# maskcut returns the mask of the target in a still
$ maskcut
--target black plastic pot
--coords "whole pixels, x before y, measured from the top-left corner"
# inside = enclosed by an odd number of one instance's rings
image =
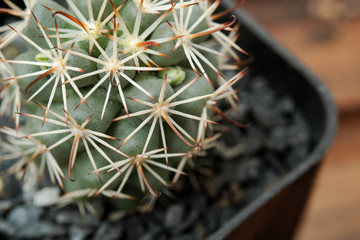
[[[229,239],[240,239],[244,240],[255,239],[292,239],[305,207],[321,162],[332,141],[336,131],[337,121],[336,109],[332,98],[326,86],[312,73],[282,47],[257,23],[247,14],[239,9],[234,12],[237,20],[241,23],[239,45],[245,49],[255,60],[249,65],[250,73],[267,77],[270,81],[270,85],[280,94],[285,93],[293,97],[297,106],[308,122],[312,132],[314,141],[310,155],[298,166],[280,180],[272,187],[261,194],[258,198],[243,209],[211,236],[208,240]],[[235,4],[230,1],[223,1],[222,5],[223,9],[228,9]]]
[[[241,24],[240,31],[241,35],[238,44],[245,49],[254,60],[249,66],[250,74],[264,76],[270,81],[270,85],[281,95],[291,95],[295,101],[296,105],[308,122],[311,129],[313,144],[310,155],[294,169],[282,178],[270,188],[266,190],[208,238],[208,240],[231,239],[241,240],[259,239],[276,240],[291,239],[295,231],[304,209],[320,164],[335,134],[337,121],[336,112],[332,98],[326,87],[307,69],[270,37],[268,33],[264,30],[244,12],[237,9],[234,13]],[[224,0],[221,5],[223,9],[228,9],[234,5],[232,1]]]

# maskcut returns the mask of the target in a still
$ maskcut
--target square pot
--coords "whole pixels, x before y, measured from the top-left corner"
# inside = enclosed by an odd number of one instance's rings
[[[240,239],[244,240],[257,239],[268,239],[287,240],[293,237],[305,207],[321,162],[335,135],[337,123],[337,115],[335,105],[331,95],[327,88],[317,77],[281,46],[254,20],[244,11],[237,9],[233,13],[241,24],[239,31],[241,35],[237,43],[253,57],[254,61],[249,65],[250,73],[254,75],[264,76],[269,80],[269,84],[277,93],[291,95],[294,99],[296,106],[304,116],[309,125],[313,140],[308,157],[301,162],[298,166],[283,177],[274,185],[259,196],[228,221],[218,230],[208,238],[209,240],[228,239]],[[222,1],[222,9],[229,9],[235,4],[230,1]]]

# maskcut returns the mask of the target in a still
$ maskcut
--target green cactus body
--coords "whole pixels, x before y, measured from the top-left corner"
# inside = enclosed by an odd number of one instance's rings
[[[87,0],[76,0],[78,1],[73,1],[74,4],[77,8],[82,14],[85,18],[90,19],[89,12],[89,8],[93,9],[92,10],[92,14],[95,20],[96,20],[100,17],[100,20],[106,20],[104,19],[114,12],[111,5],[108,0],[104,1],[105,0],[91,0],[91,5],[89,5]],[[125,0],[113,0],[114,5],[116,6],[120,6],[124,1]],[[101,12],[101,16],[99,16],[100,14],[99,13]]]
[[[123,71],[119,69],[118,71],[122,71],[125,75],[132,79],[133,78],[135,77],[136,71],[134,70],[129,70]],[[113,52],[113,46],[111,42],[110,41],[105,50],[105,51],[108,56],[111,56]],[[124,88],[130,83],[123,77],[119,75],[120,83],[121,87]],[[122,54],[118,53],[115,59],[122,60],[126,58],[127,56],[124,54]],[[132,60],[129,61],[125,63],[127,64],[125,65],[134,67],[135,65],[134,61]],[[105,61],[106,59],[106,57],[102,53],[99,57],[99,59]],[[104,65],[102,64],[97,64],[97,67],[99,70],[104,68]],[[107,73],[101,73],[99,78],[103,78],[106,74]],[[107,84],[104,84],[107,88],[108,84],[109,83],[105,83]],[[116,64],[121,64],[119,63],[118,63]]]
[[[127,28],[133,30],[134,28],[139,9],[139,3],[135,3],[136,1],[130,1],[120,10],[121,17],[126,20],[126,24]],[[159,16],[159,14],[149,13],[145,12],[141,14],[141,24],[139,28],[139,32],[141,33],[151,25]],[[138,2],[140,2],[141,1],[137,1]]]
[[[152,56],[152,58],[156,63],[166,67],[174,65],[180,62],[187,57],[185,55],[181,48],[174,50],[175,46],[176,43],[174,41],[164,42],[161,46],[153,46],[152,49],[159,51],[169,57],[156,56]],[[159,25],[159,26],[153,33],[151,37],[151,40],[162,38],[164,38],[175,37],[176,35],[171,29],[168,23],[163,23]],[[172,22],[171,24],[176,24]]]
[[[6,59],[1,52],[1,63],[2,90],[9,88],[0,95],[3,100],[0,114],[7,112],[5,103],[15,107],[17,130],[0,127],[0,132],[11,136],[19,145],[19,157],[23,158],[21,166],[47,164],[51,176],[64,190],[64,196],[58,201],[87,201],[87,197],[101,195],[118,199],[115,204],[123,209],[133,207],[138,203],[133,199],[141,199],[146,192],[158,197],[162,189],[185,174],[186,159],[207,148],[206,143],[217,134],[210,125],[214,123],[209,116],[216,103],[225,98],[229,100],[235,94],[231,86],[241,78],[241,73],[230,79],[224,77],[223,72],[229,68],[226,64],[238,61],[235,55],[241,52],[232,39],[231,29],[234,21],[223,24],[213,22],[212,15],[221,0],[208,5],[192,0],[163,1],[117,0],[67,0],[68,8],[49,0],[38,0],[36,4],[29,6],[34,15],[21,29],[14,29],[11,38],[18,37],[28,46],[28,50],[12,59]],[[20,115],[27,119],[24,125],[19,124]],[[214,40],[221,51],[212,49]],[[2,41],[1,47],[5,48],[10,41]],[[11,145],[3,145],[11,153]],[[5,98],[4,93],[11,95]]]
[[[27,97],[30,97],[34,91],[38,89],[45,84],[48,79],[49,81],[49,77],[45,77],[26,90],[29,85],[30,84],[34,81],[34,77],[28,77],[18,80],[18,83],[22,91],[26,94],[27,94]],[[41,71],[45,72],[48,69],[41,69],[41,67],[34,65],[29,65],[13,64],[14,71],[17,76],[24,75],[30,73]],[[36,96],[36,100],[41,101],[45,101],[49,99],[51,92],[51,90],[53,86],[49,85],[48,85]],[[17,56],[16,60],[21,60],[34,61],[35,57],[38,54],[32,51],[28,51]],[[57,101],[61,100],[62,96],[60,91],[57,91],[55,97],[54,95],[54,100]]]
[[[130,112],[136,112],[149,109],[148,106],[137,102],[136,99],[148,102],[155,104],[156,102],[155,100],[146,95],[140,90],[133,86],[129,86],[129,87],[125,89],[124,94],[128,97],[127,104],[129,108]],[[163,80],[149,73],[144,73],[139,75],[134,79],[137,83],[151,94],[151,96],[158,100],[163,84]],[[166,84],[165,97],[169,97],[174,94],[172,87],[168,84]],[[141,116],[141,118],[145,118],[147,116]],[[135,100],[128,99],[130,98]]]
[[[35,17],[31,17],[27,27],[23,30],[24,35],[33,40],[36,41],[36,44],[43,48],[48,48],[48,44],[44,38],[42,38],[43,34],[38,27],[37,20],[43,28],[54,28],[55,24],[52,16],[52,12],[47,9],[48,8],[58,11],[64,12],[71,15],[71,11],[65,8],[59,4],[54,1],[48,0],[37,0],[37,1],[33,8],[32,7],[32,12]],[[64,28],[73,29],[72,25],[62,19],[58,19],[57,24],[59,28]],[[30,48],[35,49],[33,45],[32,45],[27,42],[25,42]],[[53,45],[56,45],[56,38],[51,39]],[[43,7],[46,6],[47,8]]]
[[[212,87],[204,76],[203,76],[193,82],[193,84],[177,97],[177,100],[184,100],[207,95],[211,95],[214,91],[213,87]],[[182,112],[197,115],[195,116],[200,116],[203,109],[207,100],[206,98],[196,101],[178,106],[177,109]],[[193,71],[189,69],[184,69],[185,73],[186,73],[186,77],[183,83],[173,88],[176,92],[199,76]]]

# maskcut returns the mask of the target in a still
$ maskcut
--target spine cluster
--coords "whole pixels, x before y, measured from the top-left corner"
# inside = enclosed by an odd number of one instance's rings
[[[224,18],[226,13],[216,12],[221,0],[213,2],[198,0],[67,0],[67,8],[51,0],[23,0],[27,8],[21,9],[8,0],[9,8],[0,11],[17,17],[21,20],[1,27],[0,55],[1,97],[0,115],[14,118],[14,129],[2,126],[0,131],[6,136],[1,145],[6,154],[0,157],[1,161],[17,159],[10,171],[26,173],[32,172],[41,173],[46,166],[53,182],[58,184],[66,193],[61,201],[66,202],[68,198],[79,198],[100,195],[123,199],[139,198],[144,191],[157,196],[163,187],[177,181],[180,175],[186,175],[186,164],[196,161],[195,157],[214,145],[219,135],[212,127],[217,124],[214,115],[227,118],[217,106],[218,101],[225,100],[235,107],[237,100],[233,85],[242,78],[246,70],[242,70],[239,54],[246,54],[235,42],[238,37],[236,19],[232,16],[224,23],[217,23],[218,18]],[[27,47],[26,51],[13,57],[8,51],[15,42],[20,42]],[[230,78],[228,72],[237,72]],[[26,122],[20,125],[20,118]]]

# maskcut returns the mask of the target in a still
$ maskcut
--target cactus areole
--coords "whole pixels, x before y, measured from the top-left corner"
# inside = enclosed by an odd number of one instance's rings
[[[0,11],[18,17],[19,21],[1,27],[0,55],[1,99],[0,114],[14,118],[14,128],[1,126],[0,131],[7,136],[9,143],[2,146],[6,153],[2,160],[10,160],[16,157],[19,171],[26,176],[31,165],[40,172],[47,168],[52,181],[65,191],[59,202],[74,201],[86,201],[87,197],[102,195],[129,202],[129,198],[135,202],[146,192],[158,197],[164,188],[176,182],[183,175],[187,175],[187,162],[196,160],[196,156],[212,146],[221,134],[216,128],[220,117],[238,124],[225,116],[217,105],[222,100],[235,107],[237,98],[233,87],[248,71],[242,67],[241,56],[246,56],[246,52],[236,45],[238,25],[234,16],[226,17],[226,13],[215,12],[221,1],[175,0],[154,1],[150,0],[66,0],[68,8],[50,0],[24,0],[26,9],[20,9],[10,1],[6,1],[9,7]],[[27,50],[16,56],[7,54],[15,39],[27,46]],[[225,22],[217,22],[221,17]],[[20,118],[24,120],[24,124],[20,124]]]

